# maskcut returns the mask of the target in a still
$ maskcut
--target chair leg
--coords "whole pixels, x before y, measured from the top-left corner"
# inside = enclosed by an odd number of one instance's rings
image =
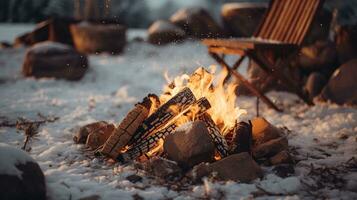
[[[256,102],[256,117],[259,117],[259,113],[260,115],[259,110],[259,106],[260,100],[259,102],[259,97],[257,97]]]
[[[244,59],[245,59],[246,55],[244,54],[245,55],[241,55],[241,57],[233,64],[232,68],[233,70],[237,70],[238,68],[241,64]],[[225,79],[224,80],[224,84],[230,79],[231,75],[231,74],[228,70],[228,73]],[[222,56],[222,59],[224,59],[224,56]]]
[[[267,97],[261,92],[252,85],[249,82],[249,81],[244,78],[241,74],[236,71],[231,69],[229,65],[218,55],[216,53],[210,52],[209,53],[220,65],[226,69],[233,75],[242,83],[256,96],[262,99],[264,103],[265,103],[270,107],[274,109],[279,112],[282,112],[283,110],[279,108]]]

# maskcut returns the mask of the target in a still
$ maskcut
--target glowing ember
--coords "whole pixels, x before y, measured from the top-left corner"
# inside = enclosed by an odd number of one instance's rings
[[[222,70],[218,75],[215,75],[216,71],[216,67],[210,66],[210,73],[203,68],[199,68],[190,76],[186,74],[170,79],[166,73],[165,77],[168,83],[164,88],[164,93],[160,97],[161,104],[163,104],[179,92],[185,87],[189,87],[197,99],[205,96],[211,104],[211,108],[207,112],[219,128],[222,134],[226,134],[229,129],[233,127],[241,115],[246,113],[246,110],[239,108],[236,104],[236,98],[235,91],[237,84],[234,83],[224,84],[224,80],[228,73],[226,70]],[[194,114],[190,116],[183,116],[177,121],[178,125],[182,124],[188,121],[192,121],[196,118]],[[170,109],[175,109],[174,107]]]

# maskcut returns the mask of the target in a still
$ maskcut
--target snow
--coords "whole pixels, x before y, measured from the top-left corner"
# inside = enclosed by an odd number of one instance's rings
[[[19,24],[14,26],[13,24],[1,23],[0,24],[0,41],[2,41],[13,42],[17,36],[18,36],[27,32],[32,31],[35,26],[34,24]],[[15,33],[17,34],[14,34]]]
[[[62,52],[73,49],[68,45],[64,44],[50,41],[47,41],[43,42],[36,44],[31,47],[31,52],[36,53],[45,53],[49,51],[51,51]]]
[[[296,151],[301,161],[296,165],[296,172],[292,177],[281,178],[274,175],[271,168],[264,166],[265,177],[250,184],[231,182],[214,182],[206,179],[205,184],[193,186],[186,191],[175,191],[162,186],[130,165],[111,164],[92,158],[82,145],[74,144],[72,138],[76,129],[88,123],[103,120],[117,124],[134,105],[149,93],[160,94],[165,82],[163,72],[167,71],[171,77],[185,73],[191,73],[199,66],[207,67],[215,62],[208,56],[206,48],[197,41],[188,41],[181,44],[159,47],[141,42],[130,42],[127,46],[124,54],[119,55],[101,54],[89,56],[90,68],[82,80],[75,82],[47,78],[36,80],[32,78],[24,78],[21,74],[21,67],[26,49],[22,48],[0,50],[0,122],[7,120],[14,123],[20,116],[32,120],[40,119],[37,113],[47,116],[59,116],[57,121],[40,126],[38,135],[28,144],[32,149],[29,153],[39,164],[45,175],[49,199],[77,199],[97,194],[103,199],[130,199],[136,194],[146,199],[185,199],[206,198],[208,194],[213,198],[218,198],[222,193],[226,199],[247,199],[251,198],[264,199],[292,199],[315,198],[309,194],[310,188],[302,182],[316,183],[318,179],[309,175],[311,163],[315,166],[332,167],[340,165],[355,156],[357,151],[357,108],[324,103],[317,103],[314,107],[309,107],[303,103],[294,95],[282,92],[269,92],[268,96],[286,111],[278,114],[261,103],[260,113],[270,122],[279,127],[285,126],[291,131],[287,136],[291,147]],[[328,199],[350,199],[357,198],[356,187],[357,175],[353,172],[339,174],[340,178],[346,179],[347,186],[341,188],[328,183],[316,192]],[[16,148],[20,149],[23,143],[24,135],[13,127],[2,127],[0,129],[0,141]],[[250,119],[255,116],[255,97],[238,97],[237,104],[249,112],[243,119]],[[133,174],[143,175],[143,181],[135,184],[128,181],[126,177]],[[129,31],[128,38],[145,37],[145,31]],[[11,28],[11,37],[15,37],[21,28]],[[260,191],[258,186],[275,195],[263,194],[257,195]],[[0,25],[0,35],[9,30]],[[229,63],[234,62],[233,57],[229,57]],[[1,164],[5,163],[1,157]]]
[[[163,32],[176,32],[176,34],[181,35],[185,35],[185,33],[182,29],[175,25],[167,21],[161,20],[159,20],[152,24],[148,30],[148,33]]]
[[[22,179],[22,172],[15,166],[21,164],[25,164],[28,162],[35,162],[30,156],[23,151],[10,146],[10,145],[4,143],[0,143],[0,161],[1,159],[0,166],[0,174],[13,175],[14,175]]]
[[[261,7],[265,8],[268,7],[268,3],[261,3],[245,2],[236,2],[234,3],[229,3],[223,4],[222,9],[222,13],[227,13],[229,11],[238,9],[249,8]]]

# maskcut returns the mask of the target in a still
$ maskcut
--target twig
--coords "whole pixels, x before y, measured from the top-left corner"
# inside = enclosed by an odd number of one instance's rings
[[[30,124],[26,127],[25,132],[25,137],[26,135],[25,139],[24,144],[22,148],[23,150],[28,151],[30,151],[26,147],[28,143],[34,135],[35,136],[38,132],[38,128],[39,126],[40,125],[32,123],[34,124]]]

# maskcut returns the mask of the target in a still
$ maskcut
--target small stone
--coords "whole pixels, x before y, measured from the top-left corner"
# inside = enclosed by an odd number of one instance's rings
[[[259,159],[259,158],[268,157],[272,156],[288,148],[288,140],[284,137],[279,137],[279,138],[271,140],[265,143],[258,145],[253,148],[253,154],[254,158]]]
[[[193,167],[193,169],[188,173],[188,177],[190,177],[193,182],[198,183],[202,181],[202,178],[210,175],[211,171],[208,163],[201,163]]]
[[[280,152],[275,155],[269,159],[270,163],[270,164],[275,165],[282,164],[286,164],[293,163],[293,160],[291,156],[288,152],[289,151],[284,150]]]
[[[91,148],[92,149],[96,149],[105,143],[115,129],[115,126],[112,124],[104,124],[102,125],[98,125],[100,126],[96,129],[91,130],[87,138],[86,142],[86,146]]]
[[[6,144],[0,143],[0,186],[1,190],[0,195],[0,199],[15,199],[27,199],[46,200],[46,189],[45,178],[43,173],[39,165],[25,152],[19,149],[10,146]]]
[[[165,179],[178,178],[182,174],[182,170],[181,169],[177,164],[176,162],[159,157],[153,157],[145,164],[145,168],[148,172],[157,177]]]
[[[283,178],[293,175],[295,172],[294,166],[290,164],[284,164],[276,166],[273,168],[273,172],[278,176]]]
[[[254,118],[251,122],[252,123],[252,127],[253,141],[255,146],[258,145],[262,144],[271,140],[279,137],[282,135],[281,130],[277,128],[268,122],[265,118],[259,117],[258,118]]]
[[[198,120],[193,122],[186,129],[182,130],[179,129],[172,134],[167,136],[164,141],[164,150],[167,154],[169,159],[176,161],[180,165],[184,167],[191,167],[202,162],[210,162],[214,160],[215,147],[213,142],[210,136],[207,128],[204,122]]]
[[[142,177],[138,175],[134,174],[132,175],[128,175],[130,176],[126,177],[126,179],[133,183],[140,182],[142,181]]]
[[[242,182],[247,183],[263,176],[263,172],[261,168],[259,166],[248,153],[244,152],[245,153],[236,154],[226,157],[209,165],[209,167],[210,171],[219,173],[218,174],[218,178],[222,179],[223,180],[229,180],[238,181]]]
[[[87,140],[89,134],[95,130],[99,129],[100,127],[107,126],[108,124],[107,122],[103,121],[98,121],[100,122],[96,122],[88,124],[80,128],[78,132],[76,132],[74,137],[73,138],[74,142],[77,143],[81,144],[85,144]]]

